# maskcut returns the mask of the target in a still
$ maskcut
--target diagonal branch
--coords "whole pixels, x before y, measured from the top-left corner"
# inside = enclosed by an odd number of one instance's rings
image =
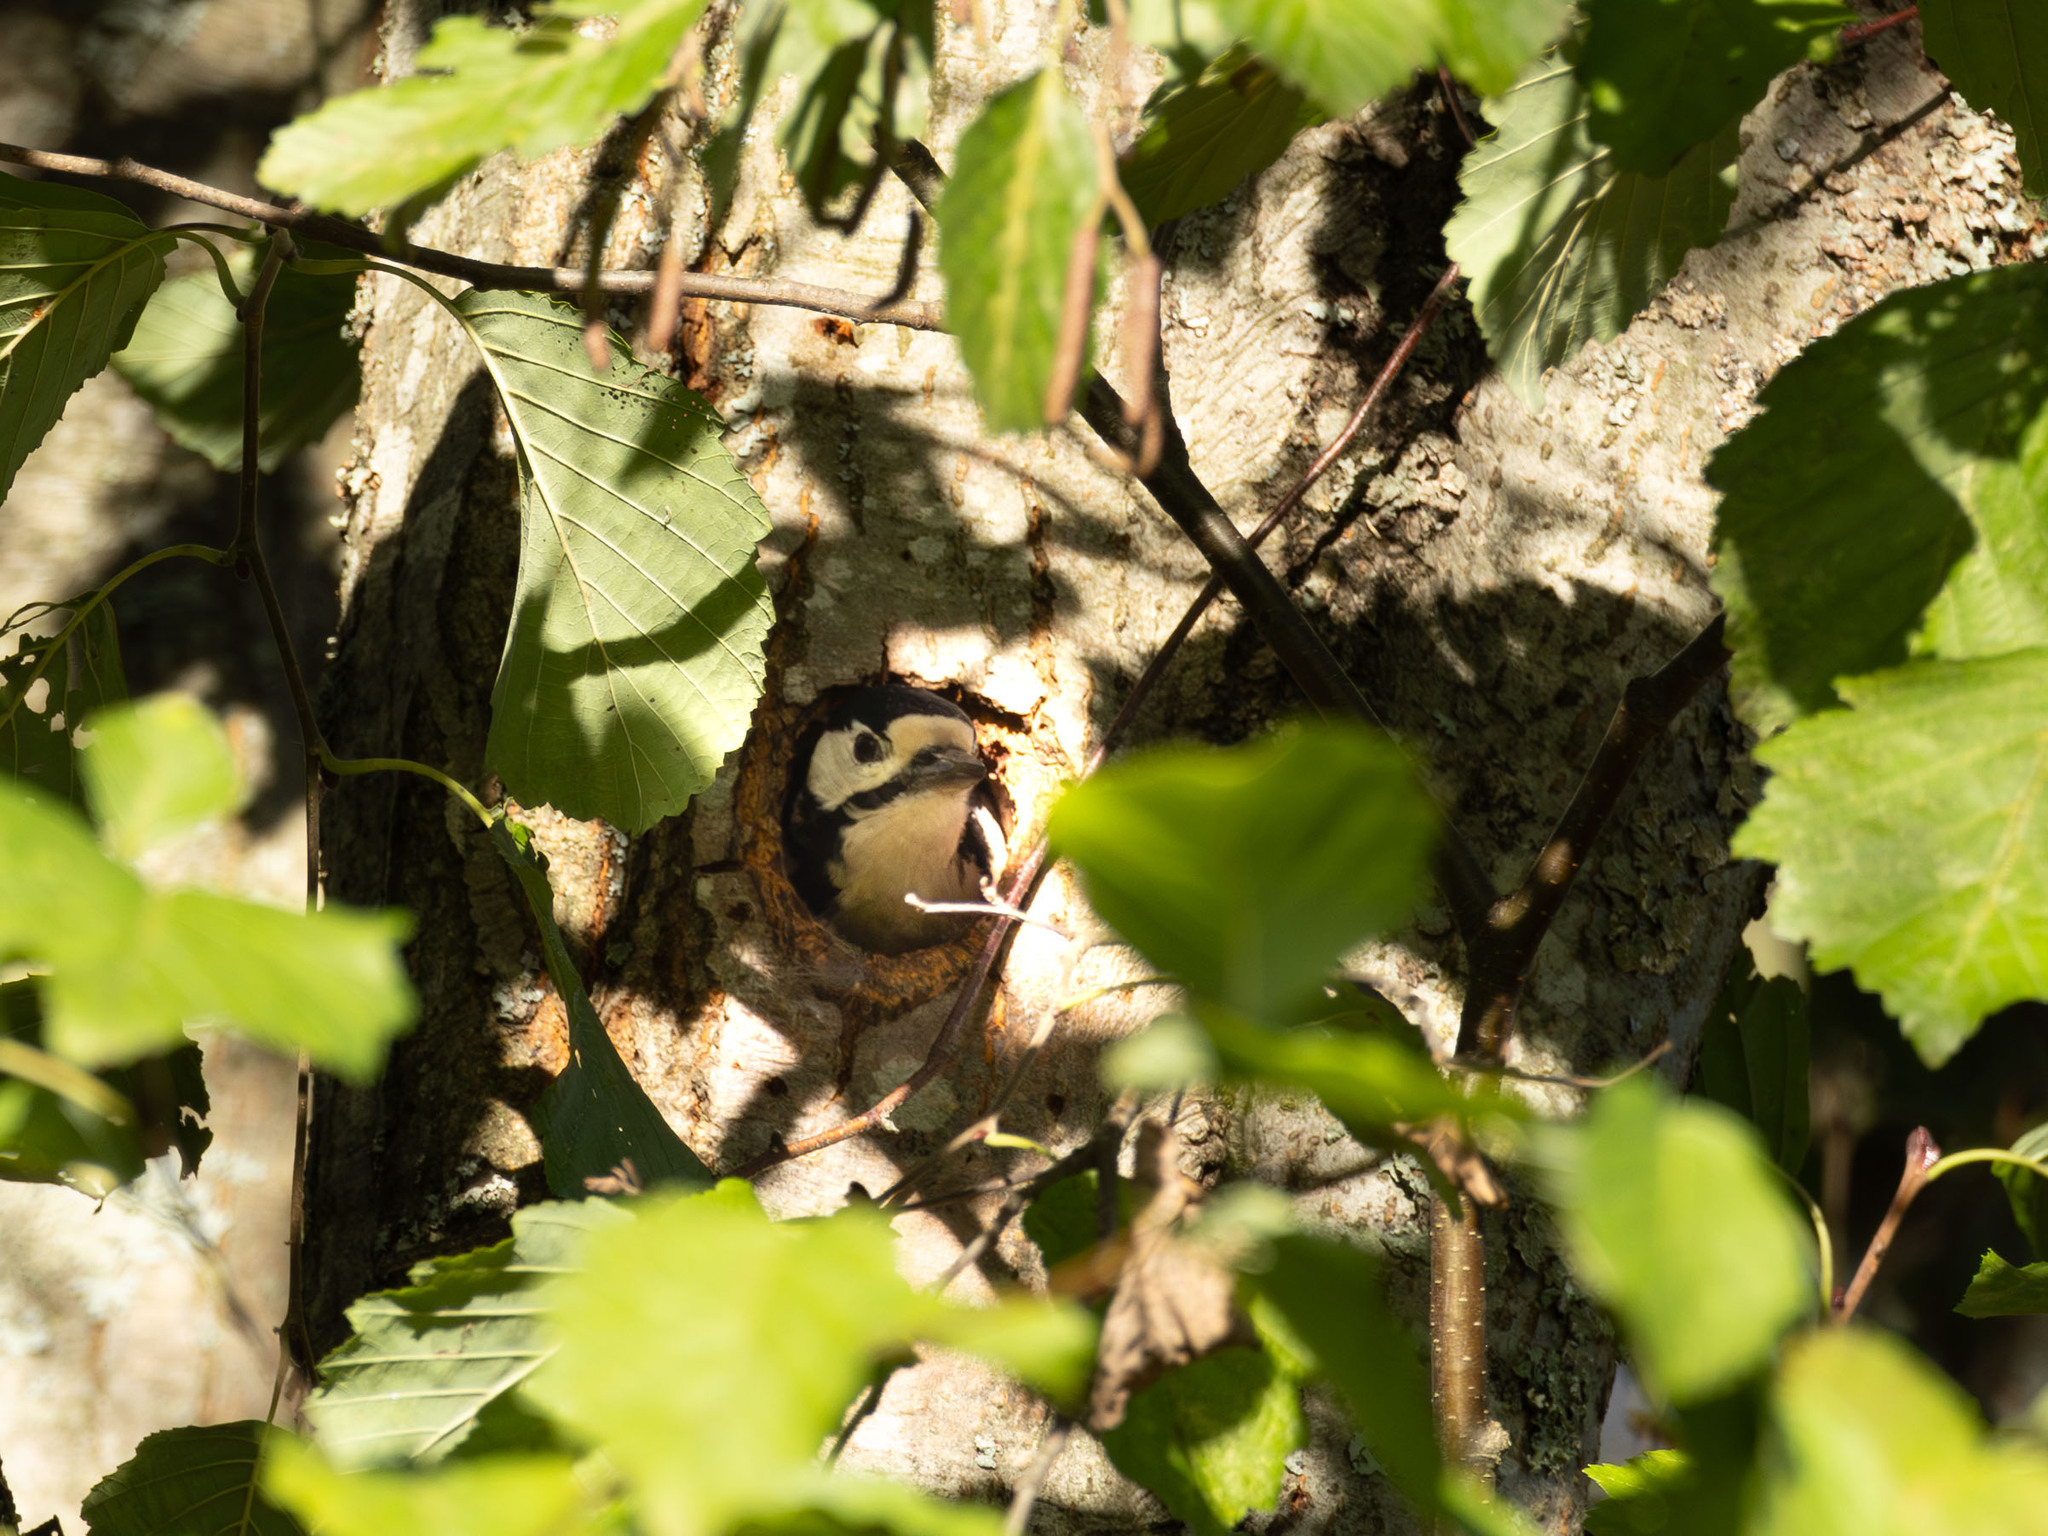
[[[1524,983],[1541,942],[1561,906],[1596,837],[1605,826],[1646,751],[1730,656],[1723,639],[1724,617],[1718,615],[1659,671],[1630,681],[1595,758],[1557,824],[1516,890],[1493,903],[1475,942],[1468,937],[1471,972],[1458,1045],[1458,1054],[1496,1063],[1505,1052]]]

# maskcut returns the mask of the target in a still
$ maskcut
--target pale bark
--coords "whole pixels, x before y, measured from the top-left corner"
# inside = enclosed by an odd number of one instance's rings
[[[942,335],[824,323],[796,310],[713,306],[687,334],[689,370],[720,406],[776,525],[762,552],[782,613],[755,735],[687,814],[637,839],[535,812],[567,926],[614,1041],[683,1137],[721,1169],[860,1109],[915,1068],[946,1006],[956,959],[865,967],[819,943],[770,869],[783,754],[803,710],[829,688],[888,676],[956,690],[978,718],[1027,835],[1206,574],[1193,551],[1129,480],[1089,459],[1085,427],[1031,439],[984,439],[953,344]],[[1628,678],[1662,663],[1707,620],[1711,499],[1699,471],[1770,371],[1852,310],[1972,257],[2015,182],[2006,139],[1944,104],[1799,200],[1812,166],[1844,160],[1941,91],[1907,31],[1891,31],[1829,71],[1793,71],[1750,122],[1738,236],[1703,254],[1627,334],[1559,372],[1538,415],[1489,379],[1468,317],[1442,323],[1384,413],[1317,491],[1275,561],[1503,886],[1513,882],[1571,793]],[[405,781],[343,787],[328,855],[338,897],[414,906],[425,1017],[374,1094],[326,1094],[316,1121],[313,1256],[317,1323],[332,1337],[342,1303],[426,1253],[488,1238],[543,1185],[522,1112],[563,1053],[563,1020],[495,856],[431,791]],[[1164,353],[1196,469],[1241,522],[1271,504],[1343,418],[1438,273],[1460,142],[1431,92],[1308,133],[1255,185],[1171,231]],[[447,321],[395,282],[372,280],[341,651],[328,711],[337,751],[400,752],[476,777],[514,564],[513,465],[490,401]],[[1672,1039],[1681,1074],[1761,884],[1726,848],[1757,781],[1718,689],[1688,708],[1630,788],[1538,960],[1512,1059],[1537,1071],[1607,1070]],[[1488,1225],[1491,1407],[1509,1434],[1501,1481],[1552,1530],[1574,1527],[1609,1376],[1610,1345],[1522,1191]],[[1183,1118],[1184,1166],[1206,1178],[1255,1173],[1297,1193],[1303,1217],[1383,1248],[1408,1315],[1424,1314],[1428,1190],[1412,1162],[1352,1145],[1318,1107],[1282,1095],[1207,1097]],[[1009,961],[1000,1002],[955,1069],[879,1132],[769,1172],[759,1188],[778,1214],[817,1213],[891,1184],[974,1114],[1064,991],[1136,963],[1027,931]],[[939,1357],[893,1377],[846,1459],[963,1496],[999,1498],[1033,1457],[1045,1409],[979,1367]],[[677,200],[677,233],[708,266],[881,294],[893,282],[910,202],[890,183],[851,239],[814,229],[759,129],[735,205],[712,232],[694,180]],[[552,262],[573,251],[593,155],[494,164],[459,186],[416,232],[424,242],[498,260]],[[1202,625],[1142,732],[1234,740],[1299,707],[1299,696],[1226,604]],[[1162,1000],[1143,992],[1063,1019],[1005,1123],[1060,1149],[1086,1138],[1101,1115],[1097,1047],[1142,1025]],[[988,95],[1048,55],[1051,6],[982,5],[977,26],[941,26],[931,141],[941,160]],[[1276,1523],[1365,1531],[1407,1527],[1319,1399],[1316,1444],[1290,1473]],[[1357,958],[1441,1049],[1455,1034],[1462,956],[1437,906],[1408,933]],[[1053,1468],[1037,1529],[1135,1528],[1162,1513],[1080,1436]],[[898,1217],[905,1273],[931,1280],[988,1212],[985,1202]],[[1013,1231],[954,1294],[1040,1275],[1036,1251]],[[660,238],[648,198],[627,197],[610,256],[641,263]],[[1094,924],[1057,869],[1034,910],[1086,935]],[[956,1155],[925,1187],[985,1180],[1016,1153]],[[663,176],[658,153],[606,174]],[[928,249],[916,296],[942,298]],[[1066,66],[1087,95],[1091,45]]]

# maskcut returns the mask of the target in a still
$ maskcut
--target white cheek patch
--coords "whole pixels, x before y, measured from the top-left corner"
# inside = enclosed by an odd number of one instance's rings
[[[821,737],[814,751],[807,779],[807,786],[814,800],[825,810],[835,810],[851,796],[880,787],[897,771],[896,761],[887,752],[876,762],[861,764],[854,755],[855,732],[839,731]]]
[[[973,728],[968,722],[940,715],[906,715],[890,723],[887,737],[891,758],[899,764],[908,763],[919,751],[931,746],[974,752],[976,744]]]

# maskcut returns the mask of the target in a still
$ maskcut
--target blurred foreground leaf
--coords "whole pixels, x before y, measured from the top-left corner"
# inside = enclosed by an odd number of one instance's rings
[[[428,1472],[341,1472],[332,1467],[319,1449],[282,1436],[266,1456],[262,1474],[262,1492],[323,1536],[567,1536],[594,1528],[590,1496],[577,1477],[572,1460],[562,1455],[498,1456],[456,1463]]]
[[[1118,176],[1148,225],[1156,225],[1219,201],[1280,157],[1300,130],[1324,119],[1324,113],[1241,45],[1218,58],[1197,81],[1170,91],[1147,108],[1145,133],[1122,161]]]
[[[881,1214],[853,1207],[818,1221],[770,1223],[747,1186],[729,1180],[708,1194],[635,1201],[636,1221],[593,1235],[584,1252],[584,1270],[552,1280],[541,1296],[560,1348],[528,1381],[528,1398],[576,1433],[606,1446],[610,1462],[633,1486],[642,1522],[654,1536],[708,1536],[744,1520],[771,1521],[813,1510],[858,1528],[860,1499],[885,1496],[933,1521],[995,1525],[991,1511],[948,1513],[921,1494],[830,1475],[817,1464],[817,1450],[880,1361],[902,1358],[914,1339],[929,1339],[983,1354],[1056,1392],[1070,1390],[1092,1362],[1094,1324],[1076,1308],[1020,1298],[981,1311],[957,1308],[912,1290],[897,1273],[890,1229]]]
[[[1437,831],[1434,809],[1401,751],[1377,733],[1355,725],[1304,722],[1237,748],[1161,748],[1131,755],[1068,790],[1051,813],[1052,850],[1080,867],[1093,906],[1157,967],[1183,982],[1195,998],[1256,1018],[1277,1016],[1312,1002],[1319,983],[1349,948],[1403,920],[1423,890]]]
[[[376,1073],[390,1037],[411,1022],[416,1003],[397,950],[411,930],[407,914],[330,909],[314,914],[288,912],[202,891],[150,891],[128,869],[108,858],[74,810],[0,777],[0,951],[44,970],[45,1041],[53,1052],[88,1066],[127,1061],[184,1045],[186,1024],[224,1024],[275,1050],[307,1050],[318,1065],[358,1082]],[[127,718],[140,724],[139,736],[111,709],[99,715],[122,767],[105,792],[116,823],[143,838],[173,826],[220,794],[218,724],[207,718],[212,746],[194,747],[199,735],[149,729],[164,713],[160,707]],[[184,726],[193,718],[171,705]]]
[[[1807,1226],[1791,1205],[1749,1129],[1721,1107],[1695,1101],[1676,1103],[1642,1077],[1601,1092],[1583,1123],[1553,1128],[1548,1179],[1577,1277],[1618,1316],[1638,1371],[1651,1391],[1681,1406],[1712,1397],[1766,1363],[1784,1332],[1818,1307]]]
[[[1988,1440],[1978,1408],[1959,1387],[1902,1340],[1869,1329],[1832,1329],[1809,1333],[1788,1345],[1773,1388],[1772,1409],[1779,1449],[1763,1463],[1763,1486],[1757,1514],[1745,1528],[1756,1536],[1977,1536],[2048,1531],[2048,1455],[2023,1441]]]

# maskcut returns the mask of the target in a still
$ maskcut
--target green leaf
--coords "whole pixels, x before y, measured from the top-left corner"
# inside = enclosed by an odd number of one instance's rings
[[[1308,722],[1236,748],[1158,748],[1115,763],[1065,793],[1051,813],[1052,851],[1080,866],[1091,901],[1102,916],[1161,970],[1177,976],[1195,998],[1257,1017],[1278,1014],[1310,997],[1328,970],[1356,943],[1403,920],[1422,891],[1437,831],[1435,812],[1402,752],[1379,734],[1355,725]]]
[[[1567,14],[1559,0],[1381,0],[1369,5],[1345,0],[1218,0],[1217,10],[1293,83],[1339,116],[1349,116],[1406,81],[1416,71],[1441,62],[1482,92],[1501,91],[1533,56],[1556,36]]]
[[[2027,190],[2038,198],[2048,191],[2048,14],[2030,0],[1923,0],[1919,10],[1924,50],[1972,106],[1993,111],[2012,128]]]
[[[744,1520],[811,1510],[854,1512],[863,1484],[827,1476],[817,1465],[817,1449],[880,1361],[902,1358],[913,1339],[1007,1330],[912,1290],[897,1273],[887,1218],[856,1207],[817,1221],[770,1224],[747,1185],[728,1180],[706,1195],[647,1197],[634,1203],[637,1221],[591,1236],[582,1272],[553,1279],[542,1295],[560,1348],[526,1383],[528,1398],[576,1433],[605,1446],[611,1463],[634,1487],[641,1518],[653,1536],[708,1536]],[[1077,1310],[1031,1299],[1003,1303],[1017,1313],[1066,1314],[1068,1336],[1086,1351],[1093,1327]],[[1012,1343],[1034,1329],[1008,1330]]]
[[[2048,1180],[2028,1169],[2005,1163],[1993,1165],[1992,1171],[2004,1186],[2015,1219],[2037,1259],[2048,1258]],[[2048,1161],[2048,1121],[2034,1127],[2015,1140],[2009,1150],[2018,1155],[2040,1161]]]
[[[352,216],[394,206],[466,173],[490,155],[508,147],[525,161],[600,136],[620,114],[638,111],[661,85],[677,46],[702,9],[702,0],[607,0],[603,10],[618,16],[615,33],[601,40],[577,26],[589,6],[555,5],[524,30],[490,27],[474,16],[444,16],[417,57],[420,73],[391,84],[341,95],[277,131],[256,172],[263,185]]]
[[[1954,1310],[1961,1315],[1974,1318],[2048,1313],[2048,1263],[2037,1262],[2021,1267],[2012,1266],[1994,1251],[1986,1250],[1965,1296]]]
[[[4,500],[22,463],[60,417],[71,394],[126,344],[145,301],[163,278],[163,259],[176,237],[151,231],[121,204],[96,194],[0,174],[0,500]]]
[[[264,1493],[324,1536],[562,1536],[592,1528],[589,1494],[578,1479],[573,1461],[564,1456],[500,1456],[457,1462],[430,1472],[344,1472],[336,1470],[317,1449],[282,1437],[266,1457],[261,1479]]]
[[[1374,1257],[1357,1246],[1295,1233],[1272,1240],[1270,1266],[1247,1280],[1278,1312],[1295,1340],[1313,1354],[1313,1371],[1329,1380],[1344,1398],[1367,1448],[1396,1484],[1425,1514],[1434,1504],[1439,1459],[1430,1415],[1427,1377],[1416,1342],[1386,1309],[1379,1266]]]
[[[1804,58],[1823,63],[1834,55],[1836,33],[1860,18],[1832,0],[1589,0],[1587,37],[1577,64],[1577,77],[1588,93],[1591,137],[1612,148],[1619,169],[1651,176],[1665,175],[1690,149],[1732,126],[1761,99],[1774,76]]]
[[[0,778],[0,952],[45,969],[46,1036],[51,1051],[87,1065],[123,1061],[181,1046],[186,1023],[225,1024],[280,1050],[308,1049],[318,1065],[360,1082],[374,1075],[390,1037],[411,1022],[416,1004],[397,951],[410,930],[410,918],[399,912],[370,913],[334,908],[315,914],[292,913],[198,891],[148,892],[131,872],[106,857],[75,812]]]
[[[91,741],[81,750],[90,806],[109,850],[125,861],[234,810],[240,782],[226,733],[213,715],[191,695],[169,692],[102,710],[90,717]]]
[[[1587,1465],[1584,1472],[1608,1497],[1588,1510],[1583,1527],[1586,1536],[1649,1536],[1669,1530],[1675,1524],[1673,1506],[1691,1496],[1698,1472],[1694,1462],[1685,1452],[1657,1448],[1622,1464]]]
[[[1670,1102],[1661,1090],[1638,1077],[1601,1093],[1581,1126],[1555,1128],[1549,1180],[1577,1275],[1618,1317],[1645,1385],[1681,1406],[1712,1396],[1749,1375],[1768,1359],[1782,1333],[1815,1310],[1810,1234],[1745,1125],[1718,1105]]]
[[[65,1063],[59,1068],[84,1080],[63,1093],[47,1082],[0,1076],[0,1181],[60,1184],[98,1200],[143,1172],[146,1159],[178,1149],[183,1174],[194,1173],[213,1134],[201,1123],[210,1106],[197,1046],[188,1044],[166,1056],[150,1058],[96,1079]],[[0,1038],[40,1051],[42,1044],[41,980],[32,976],[0,984]]]
[[[1747,950],[1739,949],[1725,986],[1705,1024],[1693,1092],[1721,1104],[1749,1121],[1760,1133],[1767,1151],[1782,1170],[1796,1176],[1805,1159],[1810,1135],[1808,1010],[1806,994],[1796,981],[1783,976],[1766,981],[1755,972]]]
[[[1225,1536],[1245,1515],[1272,1508],[1279,1494],[1287,1457],[1307,1440],[1297,1382],[1268,1351],[1233,1346],[1173,1370],[1132,1397],[1121,1424],[1100,1434],[1102,1444],[1117,1469],[1154,1493],[1197,1536]]]
[[[616,338],[609,370],[593,378],[576,310],[538,295],[471,290],[451,306],[484,357],[510,422],[520,469],[522,546],[512,620],[494,693],[486,760],[516,799],[582,819],[600,817],[635,833],[684,807],[744,736],[764,679],[763,647],[774,613],[753,549],[771,526],[759,498],[719,441],[720,423],[698,397],[674,381],[638,365]]]
[[[783,121],[780,138],[812,216],[829,222],[826,205],[851,186],[870,184],[884,172],[874,148],[885,137],[895,143],[923,134],[934,44],[932,7],[898,0],[792,0],[786,5],[764,5],[765,25],[773,30],[773,45],[759,74],[766,79],[793,72],[803,83],[796,102]]]
[[[1981,1536],[1993,1532],[2039,1532],[2048,1506],[2048,1456],[2022,1441],[1988,1441],[1978,1409],[1962,1390],[1902,1341],[1876,1331],[1833,1329],[1810,1333],[1789,1344],[1772,1393],[1778,1452],[1765,1460],[1761,1505],[1745,1529],[1755,1536]]]
[[[341,1469],[438,1461],[480,1435],[479,1418],[507,1397],[552,1351],[534,1290],[543,1279],[578,1269],[588,1234],[625,1222],[625,1212],[600,1200],[530,1206],[512,1216],[513,1238],[493,1246],[416,1265],[408,1287],[366,1295],[347,1310],[353,1335],[321,1362],[322,1387],[308,1400],[307,1412],[328,1458]]]
[[[1975,545],[1953,568],[1925,614],[1925,627],[1913,644],[1914,651],[1955,660],[2003,654],[2020,649],[2048,645],[2048,516],[2048,408],[2043,408],[2024,429],[2014,458],[1985,457],[1965,464],[1954,478],[1954,490],[1975,535]]]
[[[252,1420],[209,1426],[186,1426],[151,1434],[141,1441],[133,1456],[92,1488],[80,1509],[92,1536],[303,1536],[303,1527],[256,1488],[259,1458],[268,1436],[274,1443],[290,1439],[289,1433]]]
[[[1443,1077],[1412,1030],[1408,1038],[1341,1033],[1314,1026],[1282,1030],[1264,1027],[1222,1010],[1206,1009],[1197,1015],[1227,1077],[1299,1087],[1315,1094],[1330,1112],[1367,1144],[1383,1144],[1392,1122],[1421,1123],[1441,1114],[1463,1119],[1482,1112],[1519,1116],[1521,1106],[1486,1086],[1463,1090]]]
[[[1587,131],[1589,107],[1568,61],[1553,55],[1538,62],[1501,99],[1487,102],[1487,114],[1499,127],[1467,156],[1459,175],[1463,199],[1446,228],[1447,250],[1465,271],[1482,332],[1509,386],[1534,409],[1541,406],[1544,369],[1569,360],[1589,341],[1606,341],[1619,334],[1674,275],[1688,250],[1713,243],[1722,232],[1735,197],[1734,163],[1740,144],[1734,125],[1688,152],[1663,178],[1623,171]]]
[[[1117,1090],[1164,1091],[1218,1080],[1221,1063],[1206,1031],[1196,1019],[1180,1014],[1158,1016],[1142,1031],[1115,1041],[1102,1054],[1098,1068],[1104,1084]]]
[[[491,827],[491,841],[519,881],[540,932],[545,963],[569,1016],[569,1062],[543,1093],[532,1114],[533,1129],[542,1142],[550,1190],[570,1199],[585,1194],[588,1179],[605,1177],[629,1164],[642,1188],[665,1182],[700,1188],[710,1185],[710,1173],[677,1135],[626,1067],[594,1009],[553,917],[553,897],[542,858],[532,848],[530,830],[501,816]]]
[[[1063,86],[1058,67],[1032,74],[999,94],[961,136],[952,174],[933,211],[941,233],[940,264],[946,283],[948,314],[990,432],[1031,431],[1043,425],[1063,309],[1069,260],[1075,238],[1096,212],[1096,158],[1085,115]]]
[[[1764,413],[1714,454],[1706,476],[1721,492],[1713,584],[1725,603],[1734,658],[1731,691],[1741,716],[1761,733],[1836,702],[1835,679],[1898,664],[1924,611],[1972,539],[1960,502],[1983,500],[1987,554],[1971,573],[1958,572],[1957,594],[1970,593],[1971,617],[1952,611],[1935,626],[1949,644],[1992,633],[1999,623],[1982,598],[2002,571],[2007,591],[2025,592],[2033,562],[2015,528],[2011,461],[2024,434],[2037,467],[2040,439],[2027,428],[2048,401],[2048,268],[2018,265],[1896,293],[1790,362],[1758,396]],[[2015,616],[2013,634],[2030,644],[2035,620]]]
[[[1733,841],[1739,854],[1780,865],[1771,918],[1780,934],[1809,943],[1818,966],[1851,969],[1864,990],[1876,992],[1930,1067],[1945,1062],[1987,1016],[2012,1001],[2043,996],[2048,966],[2048,823],[2041,802],[2048,765],[2048,649],[1977,661],[1925,662],[1839,684],[1852,708],[1811,715],[1756,750],[1771,776],[1764,799]]]
[[[10,773],[71,804],[84,805],[84,792],[76,749],[76,735],[88,714],[127,697],[115,618],[109,601],[96,603],[69,640],[57,641],[56,608],[42,616],[36,627],[51,626],[48,636],[25,635],[12,657],[0,658],[0,729],[0,772]],[[29,677],[40,666],[41,689],[35,689]],[[30,698],[39,694],[39,708]]]
[[[149,301],[126,347],[112,358],[114,368],[149,403],[171,438],[224,472],[239,472],[242,449],[243,328],[213,269],[165,282]],[[317,439],[356,401],[360,379],[357,339],[343,331],[355,301],[356,281],[350,274],[314,275],[287,265],[279,273],[265,307],[259,423],[259,466],[272,473],[292,454]],[[246,292],[256,264],[252,253],[230,258],[230,267]]]
[[[1300,130],[1324,119],[1324,113],[1241,45],[1216,60],[1196,81],[1167,92],[1147,108],[1145,132],[1120,164],[1119,178],[1147,224],[1156,225],[1222,200],[1246,180],[1277,160]]]

